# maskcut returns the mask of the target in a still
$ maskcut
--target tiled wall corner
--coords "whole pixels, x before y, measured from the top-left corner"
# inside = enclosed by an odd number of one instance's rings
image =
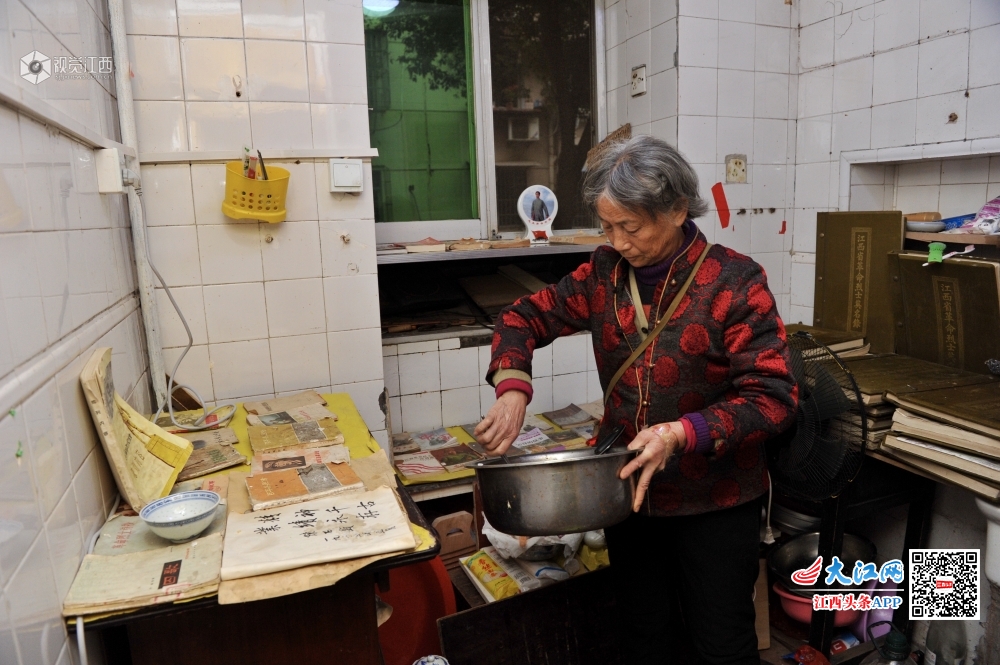
[[[495,389],[484,381],[490,362],[490,345],[461,348],[458,337],[431,341],[382,345],[383,371],[389,396],[389,427],[391,432],[414,431],[443,426],[453,426],[478,422],[495,403]],[[592,338],[588,332],[560,338],[552,344],[535,351],[532,364],[533,397],[527,413],[538,413],[564,407],[571,403],[579,404],[602,398],[602,393],[593,355]]]

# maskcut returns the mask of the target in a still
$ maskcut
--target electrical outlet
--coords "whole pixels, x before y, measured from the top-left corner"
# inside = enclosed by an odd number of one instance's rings
[[[747,183],[747,160],[746,155],[740,154],[731,154],[726,156],[726,183]]]
[[[633,97],[642,95],[646,93],[646,65],[641,65],[631,69],[631,95]]]

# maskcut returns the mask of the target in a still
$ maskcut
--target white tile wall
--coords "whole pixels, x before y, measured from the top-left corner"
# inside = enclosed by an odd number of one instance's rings
[[[175,12],[174,5],[147,0],[130,12],[129,31],[135,44],[136,99],[156,102],[137,106],[142,149],[159,151],[231,149],[231,145],[251,144],[261,149],[368,147],[362,15],[359,5],[319,2],[256,0],[241,8],[239,2],[222,2],[217,11],[208,12],[196,2],[182,2]],[[165,104],[172,100],[187,100],[186,106]],[[198,104],[207,101],[230,103],[226,105]],[[174,37],[178,23],[181,40]],[[156,78],[147,71],[161,72]]]
[[[270,337],[270,349],[275,392],[279,393],[314,388],[325,388],[330,385],[330,375],[326,334],[314,334],[283,337]]]
[[[490,345],[459,348],[459,339],[453,339],[383,346],[383,369],[390,397],[389,404],[392,415],[392,431],[404,431],[416,423],[436,422],[439,416],[444,426],[459,425],[474,421],[487,413],[495,401],[495,389],[484,381],[491,357]],[[532,364],[533,397],[527,413],[538,413],[602,397],[589,333],[581,333],[574,336],[559,338],[552,344],[535,351]],[[432,409],[433,415],[416,413],[418,409]],[[440,368],[435,372],[435,361]]]
[[[890,148],[1000,136],[1000,123],[995,112],[986,111],[1000,100],[988,91],[993,78],[999,76],[993,36],[1000,19],[993,3],[939,3],[928,0],[880,0],[862,5],[803,0],[799,12],[799,61],[798,147],[794,195],[793,273],[809,272],[808,286],[811,290],[811,252],[815,251],[815,212],[838,206],[841,151],[871,148]],[[992,186],[981,176],[984,161],[975,166],[961,160],[949,160],[955,182],[941,184],[942,164],[902,165],[888,181],[852,183],[850,209],[940,210],[944,214],[964,214],[984,203]],[[793,319],[811,320],[812,293],[794,276],[791,308]],[[822,159],[823,144],[810,139],[802,120],[830,119],[832,130],[828,158]],[[958,116],[956,121],[948,121],[950,112]]]
[[[274,163],[291,172],[285,223],[273,224],[230,220],[220,212],[225,176],[223,165],[203,163],[143,166],[153,257],[171,285],[178,285],[182,305],[194,325],[196,346],[179,373],[217,400],[293,391],[303,387],[339,387],[372,404],[357,404],[374,432],[384,429],[384,416],[377,406],[384,373],[376,352],[380,338],[370,166],[366,166],[366,190],[362,195],[329,194],[326,160],[299,159]],[[194,0],[140,0],[129,5],[127,21],[135,64],[136,113],[141,151],[233,150],[247,144],[267,154],[269,150],[369,148],[362,12],[359,3],[318,0],[224,0],[207,4]],[[161,294],[159,306],[164,318],[164,342],[173,360],[186,338]]]
[[[134,302],[135,279],[132,264],[131,241],[121,197],[92,195],[91,149],[45,129],[41,124],[0,105],[0,126],[7,141],[0,178],[0,190],[12,189],[13,197],[0,199],[0,291],[0,391],[17,394],[16,403],[0,419],[0,520],[20,527],[0,544],[0,662],[16,665],[70,662],[70,646],[61,616],[61,603],[82,558],[85,539],[104,519],[115,488],[80,388],[79,372],[95,346],[114,346],[113,374],[116,387],[139,411],[149,410],[140,316],[135,309],[121,322],[104,316],[112,307]],[[74,349],[70,331],[88,322],[90,326],[106,325],[93,348],[76,348],[76,358],[59,368],[38,387],[15,388],[14,367],[30,372],[43,358],[47,346],[60,343]],[[80,49],[79,22],[98,18],[88,3],[52,14],[53,4],[36,3],[32,7],[58,29],[66,43]],[[34,22],[38,43],[57,44],[54,36],[39,22]],[[168,263],[175,274],[190,274],[191,263]],[[24,10],[17,1],[0,9],[4,17]],[[160,173],[148,180],[147,191],[156,191]],[[103,125],[94,124],[91,129],[108,136]],[[102,54],[104,43],[87,45]],[[30,199],[20,197],[29,181]],[[48,91],[61,94],[56,80]],[[0,78],[10,72],[0,66]]]

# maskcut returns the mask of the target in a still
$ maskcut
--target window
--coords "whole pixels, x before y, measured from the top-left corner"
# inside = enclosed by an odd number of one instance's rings
[[[594,120],[595,0],[364,0],[370,144],[380,152],[372,162],[377,237],[380,242],[418,239],[430,235],[443,239],[471,236],[486,237],[495,232],[521,233],[524,229],[516,212],[516,198],[527,185],[545,184],[561,198],[555,228],[590,227],[594,225],[580,204],[579,189],[585,155],[597,138]]]
[[[594,144],[596,136],[593,119],[594,87],[594,0],[489,0],[489,10],[495,159],[499,231],[521,231],[524,227],[510,201],[529,185],[545,185],[555,192],[559,200],[559,211],[554,225],[556,229],[595,226],[579,197],[583,166],[587,152]]]
[[[365,3],[365,32],[369,103],[369,128],[372,146],[378,149],[379,157],[373,160],[376,222],[385,222],[472,219],[479,217],[476,166],[473,90],[471,73],[469,0],[401,0],[394,6],[389,2],[377,3],[389,9],[374,8],[375,3]]]

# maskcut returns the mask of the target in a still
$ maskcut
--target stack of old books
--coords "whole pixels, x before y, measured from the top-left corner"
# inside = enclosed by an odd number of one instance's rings
[[[398,471],[408,480],[441,473],[462,471],[472,464],[483,459],[484,455],[469,445],[461,442],[444,427],[433,430],[414,433],[403,432],[393,436],[393,457]]]
[[[475,441],[477,422],[462,425],[415,433],[405,432],[393,435],[393,459],[397,470],[407,481],[436,482],[450,478],[437,475],[466,471],[477,462],[492,454]],[[593,437],[596,424],[603,416],[603,407],[600,401],[579,406],[571,404],[563,409],[525,417],[521,432],[505,454],[508,458],[526,454],[563,451],[587,447],[589,439]],[[463,443],[457,437],[462,435],[459,429],[468,435]]]
[[[824,345],[841,359],[859,357],[868,355],[871,347],[870,343],[866,343],[865,337],[857,333],[825,329],[801,324],[791,324],[786,326],[786,331],[789,336],[800,333],[806,333],[819,343]]]
[[[899,407],[893,414],[892,433],[886,437],[882,448],[885,453],[930,477],[963,487],[991,501],[1000,500],[1000,382],[990,382],[905,394],[888,393],[885,399]]]
[[[251,506],[256,511],[322,498],[364,488],[363,482],[350,466],[350,456],[344,443],[344,437],[336,423],[338,416],[327,409],[324,398],[313,390],[289,396],[244,404],[247,413],[248,435],[253,454],[251,473],[245,480]]]
[[[992,381],[989,376],[952,368],[902,355],[887,354],[848,359],[844,363],[853,376],[861,396],[868,422],[867,441],[869,449],[878,449],[890,431],[896,405],[887,399],[887,395],[906,396],[924,392],[980,384]]]

